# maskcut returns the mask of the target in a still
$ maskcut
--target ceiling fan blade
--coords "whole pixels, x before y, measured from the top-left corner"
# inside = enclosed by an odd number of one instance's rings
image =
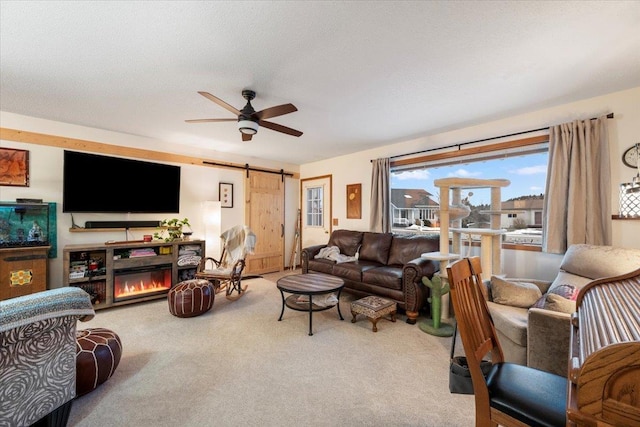
[[[297,130],[281,125],[271,122],[260,120],[259,125],[272,130],[287,134],[298,137],[304,133]]]
[[[221,122],[238,121],[236,120],[238,119],[234,118],[225,119],[227,118],[223,119],[193,119],[185,120],[185,122],[190,123],[195,123],[214,122]]]
[[[246,142],[247,141],[251,141],[253,136],[252,134],[248,134],[242,133],[242,140]]]
[[[294,105],[289,103],[290,104],[285,104],[264,109],[255,113],[253,116],[260,120],[267,119],[291,113],[297,111],[297,109]]]
[[[240,115],[240,111],[234,107],[222,100],[209,93],[200,91],[198,93],[215,103],[221,106],[229,111],[233,113],[237,116]]]

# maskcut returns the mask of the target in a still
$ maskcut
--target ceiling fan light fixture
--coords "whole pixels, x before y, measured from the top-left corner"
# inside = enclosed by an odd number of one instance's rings
[[[251,120],[239,120],[238,123],[238,128],[241,133],[246,134],[253,135],[257,133],[259,126],[260,125],[256,122]]]

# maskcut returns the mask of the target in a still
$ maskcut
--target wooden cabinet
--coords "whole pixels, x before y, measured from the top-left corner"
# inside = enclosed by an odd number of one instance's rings
[[[63,278],[65,286],[77,286],[91,294],[94,309],[99,309],[161,298],[165,298],[169,288],[184,280],[195,277],[198,261],[205,253],[205,242],[201,240],[183,240],[171,242],[140,242],[109,244],[69,245],[63,249]],[[117,277],[120,272],[154,271],[161,270],[170,270],[170,277],[162,281],[168,283],[168,288],[129,298],[118,298]]]
[[[38,246],[36,247],[21,247],[0,249],[0,300],[3,300],[46,290],[47,288],[47,275],[48,259],[47,254],[50,246]]]
[[[640,269],[622,276],[595,280],[582,288],[577,298],[577,312],[572,315],[571,337],[569,367],[569,382],[567,401],[567,426],[631,427],[640,425],[640,400],[637,395],[640,382]]]

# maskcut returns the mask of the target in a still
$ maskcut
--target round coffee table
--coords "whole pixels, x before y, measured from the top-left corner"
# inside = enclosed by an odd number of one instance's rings
[[[299,274],[286,276],[277,280],[277,288],[281,291],[282,303],[282,309],[278,321],[281,321],[284,312],[285,306],[297,311],[307,311],[309,314],[309,336],[313,336],[312,327],[312,318],[313,312],[327,310],[336,306],[337,308],[340,320],[344,320],[341,313],[339,303],[340,294],[344,286],[344,281],[339,278],[324,274],[311,273],[307,274]],[[322,306],[313,303],[313,295],[325,295],[333,292],[337,292],[337,303],[332,305]],[[298,302],[298,295],[308,295],[308,302]],[[284,293],[293,294],[285,298]]]

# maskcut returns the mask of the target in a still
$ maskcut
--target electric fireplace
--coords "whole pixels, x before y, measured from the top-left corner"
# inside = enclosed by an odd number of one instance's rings
[[[170,290],[172,282],[172,268],[171,264],[157,266],[126,269],[114,271],[114,289],[113,287],[114,302],[129,300],[166,293]]]

